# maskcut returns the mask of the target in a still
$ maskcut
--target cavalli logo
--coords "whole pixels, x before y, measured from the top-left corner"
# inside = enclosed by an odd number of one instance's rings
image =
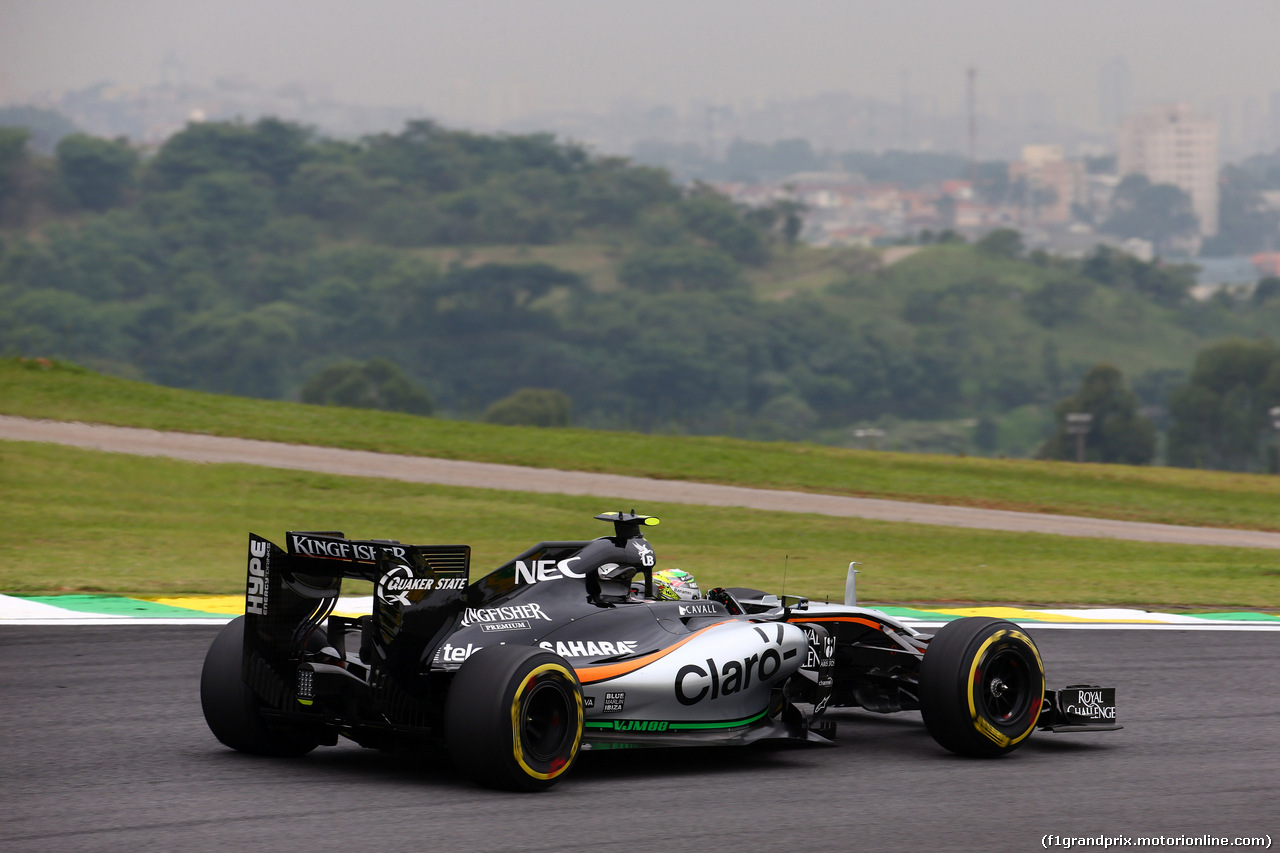
[[[391,569],[380,578],[375,593],[385,604],[406,606],[410,604],[407,593],[419,591],[446,590],[456,590],[465,589],[466,579],[460,577],[438,578],[416,578],[408,565],[400,565]]]
[[[291,548],[294,553],[313,557],[352,560],[375,563],[380,548],[393,557],[403,559],[407,553],[406,548],[400,546],[363,544],[341,539],[314,537],[293,534],[291,538]]]
[[[722,615],[724,612],[718,604],[712,603],[703,603],[699,604],[680,604],[678,613],[680,617],[693,616],[709,616]]]
[[[495,607],[491,608],[466,608],[460,625],[466,627],[476,623],[499,623],[520,620],[535,620],[552,621],[550,617],[543,611],[540,604],[534,604]]]
[[[255,538],[250,540],[250,558],[248,564],[246,600],[246,613],[261,616],[267,616],[269,603],[268,593],[269,579],[269,542]]]

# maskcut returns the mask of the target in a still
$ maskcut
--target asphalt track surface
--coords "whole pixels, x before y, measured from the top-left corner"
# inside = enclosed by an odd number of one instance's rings
[[[586,754],[567,779],[547,794],[521,795],[493,792],[459,781],[447,763],[339,746],[296,760],[260,759],[228,751],[215,741],[203,723],[197,694],[201,662],[217,627],[132,625],[104,627],[0,626],[0,757],[0,849],[7,851],[439,850],[444,851],[674,851],[1037,850],[1043,836],[1280,836],[1280,709],[1275,700],[1280,634],[1230,631],[1071,631],[1030,628],[1045,659],[1051,686],[1087,680],[1117,686],[1123,731],[1085,735],[1036,734],[1021,750],[1001,760],[957,759],[934,744],[913,712],[884,717],[859,711],[833,712],[840,725],[837,747],[779,746]]]
[[[366,452],[185,433],[20,418],[0,415],[0,439],[51,442],[91,449],[202,462],[248,464],[352,476],[377,477],[424,483],[542,493],[590,495],[640,502],[648,501],[734,507],[982,529],[1212,546],[1280,548],[1280,533],[1134,522],[961,507],[750,488]]]

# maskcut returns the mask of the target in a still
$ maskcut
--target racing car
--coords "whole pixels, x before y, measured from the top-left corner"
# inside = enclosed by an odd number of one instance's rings
[[[690,574],[661,569],[645,534],[659,519],[632,511],[596,515],[613,526],[612,535],[581,541],[542,541],[475,581],[470,578],[470,547],[348,539],[339,532],[287,532],[285,548],[251,533],[248,546],[245,612],[220,631],[204,659],[200,688],[203,713],[214,736],[228,747],[249,753],[296,756],[345,737],[367,748],[444,747],[457,767],[482,785],[517,790],[544,790],[565,777],[583,750],[741,744],[774,738],[830,744],[836,726],[823,715],[831,707],[859,707],[878,714],[917,709],[936,743],[956,754],[978,757],[1002,756],[1018,748],[1037,729],[1061,732],[1117,730],[1115,688],[1086,684],[1046,690],[1043,663],[1034,641],[1015,623],[976,616],[949,622],[934,634],[922,633],[877,610],[858,606],[852,588],[841,605],[743,588],[700,590]],[[373,582],[372,613],[358,617],[333,613],[345,578]]]

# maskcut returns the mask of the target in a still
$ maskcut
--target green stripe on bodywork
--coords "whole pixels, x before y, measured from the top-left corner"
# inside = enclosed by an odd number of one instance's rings
[[[674,731],[720,729],[746,726],[759,720],[766,716],[767,710],[753,716],[737,720],[717,722],[694,723],[675,721],[622,720],[598,721],[584,721],[584,727],[611,731],[634,732],[658,734]],[[667,722],[667,728],[663,730],[657,730],[651,731],[634,729],[628,730],[614,729],[614,722]]]

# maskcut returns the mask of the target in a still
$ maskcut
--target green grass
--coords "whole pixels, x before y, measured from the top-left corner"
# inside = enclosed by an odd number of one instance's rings
[[[137,594],[236,593],[243,589],[246,536],[250,530],[280,541],[286,529],[339,529],[353,537],[388,537],[421,544],[462,542],[474,546],[474,577],[541,539],[592,538],[608,531],[590,517],[605,508],[598,499],[443,487],[230,465],[210,465],[97,452],[36,443],[0,442],[0,590],[11,593],[104,593]],[[1194,547],[965,530],[744,510],[656,504],[643,507],[664,521],[649,533],[663,566],[692,570],[705,590],[718,585],[745,585],[780,591],[785,577],[786,592],[840,600],[848,561],[863,562],[859,586],[862,601],[885,603],[963,602],[988,603],[1132,605],[1223,610],[1272,609],[1280,599],[1280,553],[1245,549]]]
[[[0,414],[134,426],[386,452],[759,487],[1130,520],[1280,531],[1280,477],[1173,469],[968,458],[863,451],[802,444],[753,442],[735,439],[658,436],[566,429],[517,428],[197,393],[98,375],[72,366],[0,358]]]

